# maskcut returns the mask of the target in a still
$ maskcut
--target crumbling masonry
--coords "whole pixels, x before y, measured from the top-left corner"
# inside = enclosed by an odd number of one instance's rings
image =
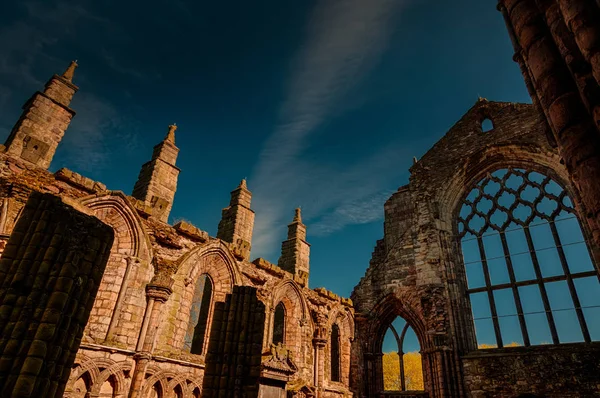
[[[0,244],[3,249],[28,198],[35,191],[52,194],[93,214],[114,230],[114,243],[64,394],[68,397],[185,397],[246,395],[267,397],[406,396],[453,397],[600,396],[599,295],[600,212],[600,5],[592,0],[500,0],[499,5],[515,49],[515,56],[534,104],[495,103],[481,98],[411,169],[410,180],[385,202],[384,237],[377,242],[367,271],[352,293],[352,302],[325,290],[308,288],[310,246],[299,209],[293,217],[277,265],[260,258],[250,262],[254,216],[249,188],[244,180],[232,192],[215,237],[186,222],[167,224],[178,183],[176,126],[169,126],[165,139],[155,146],[150,161],[143,165],[130,197],[64,168],[52,173],[46,171],[75,111],[68,106],[78,88],[73,83],[75,63],[31,97],[0,154]],[[420,341],[425,391],[384,391],[382,340],[394,318],[402,316]]]

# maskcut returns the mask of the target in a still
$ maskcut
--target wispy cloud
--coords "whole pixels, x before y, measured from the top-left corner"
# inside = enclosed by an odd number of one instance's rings
[[[305,42],[293,62],[286,100],[281,106],[280,123],[265,144],[251,182],[255,195],[254,205],[257,215],[253,243],[256,253],[262,254],[272,252],[294,206],[303,205],[305,219],[319,219],[315,225],[318,234],[326,234],[351,223],[369,222],[377,218],[375,208],[380,209],[382,202],[375,203],[383,194],[384,179],[375,172],[390,165],[382,162],[389,156],[375,156],[348,170],[325,165],[317,160],[308,160],[305,155],[310,146],[309,137],[330,117],[344,107],[344,95],[356,88],[377,63],[385,49],[393,27],[392,23],[408,0],[321,0],[317,5],[309,22]]]
[[[116,142],[127,146],[127,149],[120,146],[119,150],[130,152],[140,146],[136,135],[129,132],[132,124],[126,117],[121,116],[115,107],[107,101],[89,93],[79,92],[76,99],[77,114],[71,123],[68,131],[63,140],[65,154],[71,164],[75,165],[80,171],[90,171],[103,167],[110,159],[114,160],[114,154],[112,150],[112,143]]]
[[[102,50],[102,57],[107,66],[116,72],[120,74],[129,76],[139,80],[146,81],[150,79],[155,79],[160,77],[159,73],[155,71],[146,70],[142,70],[136,67],[129,67],[124,64],[124,61],[117,59],[114,55],[110,53],[106,50]]]

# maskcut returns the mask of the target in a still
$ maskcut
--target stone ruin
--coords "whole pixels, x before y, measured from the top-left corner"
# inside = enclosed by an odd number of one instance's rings
[[[68,378],[63,359],[42,373],[27,372],[29,358],[23,352],[6,351],[19,361],[9,369],[3,357],[0,363],[0,380],[3,391],[18,391],[22,375],[40,378],[30,386],[54,394],[66,383],[64,397],[198,397],[202,396],[317,397],[567,397],[600,395],[599,257],[600,248],[600,5],[592,0],[500,0],[498,8],[504,17],[533,105],[480,100],[410,169],[410,180],[385,202],[384,237],[376,243],[371,263],[348,300],[321,288],[308,288],[310,246],[299,209],[293,218],[277,265],[260,258],[250,261],[254,216],[251,193],[244,180],[232,192],[215,237],[186,222],[167,224],[177,187],[176,126],[169,126],[165,139],[155,146],[150,162],[144,164],[130,196],[64,168],[52,174],[46,170],[75,112],[68,105],[78,89],[73,82],[76,64],[50,79],[43,91],[33,94],[0,153],[0,246],[4,265],[14,256],[13,242],[28,213],[25,203],[38,192],[56,196],[110,226],[115,236]],[[423,379],[422,391],[409,391],[405,374],[399,376],[401,388],[385,390],[382,342],[388,329],[394,333],[402,359],[404,338],[408,328],[414,331],[420,345]],[[56,343],[66,352],[76,345],[71,340]],[[392,324],[398,316],[406,321],[401,333]],[[0,318],[9,311],[0,306]]]

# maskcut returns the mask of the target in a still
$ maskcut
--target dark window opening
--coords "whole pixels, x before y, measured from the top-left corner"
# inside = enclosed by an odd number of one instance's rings
[[[190,319],[187,333],[185,339],[185,346],[189,348],[190,353],[201,355],[204,353],[206,336],[208,335],[209,323],[211,308],[213,285],[211,280],[206,273],[199,277],[195,287],[191,308]]]
[[[279,303],[275,309],[273,325],[273,334],[272,343],[276,345],[280,343],[285,343],[285,308],[283,303]]]
[[[338,325],[334,324],[332,328],[331,337],[331,360],[330,358],[331,366],[331,381],[341,381],[340,378],[341,371],[340,366],[340,333]]]
[[[600,341],[600,282],[572,202],[564,188],[550,177],[528,170],[508,168],[493,172],[476,184],[464,200],[458,219],[458,230],[466,272],[469,298],[471,303],[478,348],[488,348]]]
[[[488,132],[494,129],[494,127],[493,123],[489,118],[485,118],[481,123],[481,126],[482,132]]]

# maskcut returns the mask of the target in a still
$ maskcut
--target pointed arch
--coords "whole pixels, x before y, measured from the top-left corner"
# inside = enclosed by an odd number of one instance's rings
[[[327,351],[332,365],[328,370],[329,380],[343,383],[348,385],[350,377],[350,365],[351,345],[354,338],[354,314],[348,307],[338,304],[331,313],[328,322],[328,328],[331,332],[330,337],[330,343],[327,347]],[[338,378],[334,377],[333,365],[337,355],[338,364]],[[337,354],[334,345],[335,339],[334,332],[334,327],[338,328],[338,341]]]
[[[309,327],[312,334],[312,321],[311,321],[305,296],[298,284],[289,279],[278,282],[273,289],[270,305],[270,318],[267,325],[268,331],[265,336],[265,346],[271,345],[275,318],[275,310],[280,303],[284,306],[285,310],[284,339],[284,345],[294,353],[295,358],[299,359],[301,363],[306,361],[311,355],[311,345],[307,338],[306,327]]]
[[[115,230],[117,239],[119,238],[123,239],[123,247],[117,248],[119,253],[125,254],[149,261],[152,257],[150,240],[143,226],[142,221],[124,193],[120,191],[109,191],[108,193],[104,193],[88,196],[79,200],[79,203],[92,210],[97,217],[101,220],[112,226]]]
[[[273,308],[285,298],[286,298],[298,305],[303,319],[308,319],[308,305],[300,287],[296,282],[290,279],[282,281],[275,285],[271,301],[271,307]]]
[[[432,336],[428,333],[427,323],[423,316],[423,311],[419,309],[418,300],[414,295],[404,294],[401,292],[396,292],[388,295],[381,300],[370,312],[369,335],[374,337],[371,341],[368,347],[370,353],[380,353],[384,337],[388,327],[398,316],[402,317],[414,330],[420,345],[424,350],[433,346]]]
[[[194,320],[192,314],[192,305],[196,301],[198,279],[203,275],[207,275],[212,284],[211,299],[207,319],[205,335],[205,346],[209,336],[212,324],[212,314],[215,302],[224,301],[227,294],[233,290],[233,286],[242,284],[241,272],[236,261],[225,243],[219,240],[213,240],[206,244],[195,248],[181,257],[178,263],[178,268],[174,276],[173,293],[165,305],[166,316],[159,329],[158,345],[169,346],[176,349],[185,349],[186,336]]]
[[[151,389],[158,383],[161,392],[163,397],[168,396],[169,392],[169,383],[167,379],[169,377],[176,377],[175,373],[163,371],[156,365],[152,364],[147,367],[146,372],[146,377],[142,385],[140,397],[145,397],[149,396]]]
[[[464,193],[464,187],[471,186],[487,174],[499,168],[506,167],[521,167],[547,175],[553,178],[563,185],[573,199],[579,201],[578,197],[570,185],[566,168],[561,164],[559,155],[552,151],[547,151],[542,148],[515,144],[491,146],[466,159],[463,165],[444,185],[449,188],[437,191],[437,201],[440,205],[440,217],[451,223]]]
[[[134,348],[135,344],[127,340],[128,333],[113,333],[117,330],[128,330],[133,333],[141,327],[145,304],[145,286],[153,276],[154,271],[150,261],[152,256],[149,238],[137,213],[125,195],[118,190],[81,198],[78,203],[91,211],[94,215],[114,229],[115,237],[108,262],[95,300],[85,332],[86,338],[90,338],[95,343],[101,343],[113,341],[123,344],[130,349]],[[125,321],[124,314],[128,314],[128,319],[138,319],[138,322]],[[138,275],[134,279],[129,275]]]
[[[130,371],[132,367],[130,362],[126,361],[121,361],[123,362],[114,363],[102,370],[91,390],[92,395],[99,394],[103,383],[110,379],[112,376],[114,383],[114,394],[117,396],[127,393],[127,387],[124,374],[125,371]]]

